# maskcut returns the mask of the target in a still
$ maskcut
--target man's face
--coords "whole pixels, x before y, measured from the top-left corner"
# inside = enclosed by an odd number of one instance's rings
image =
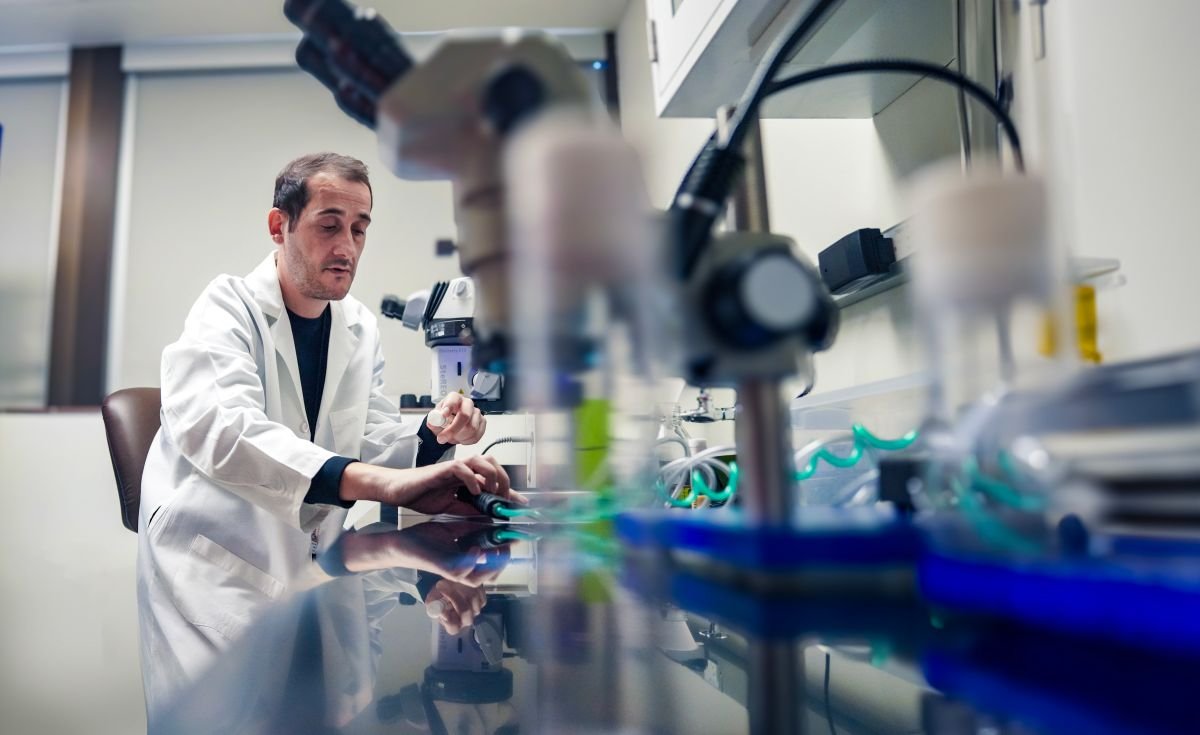
[[[303,297],[320,300],[341,300],[348,294],[365,244],[366,229],[370,223],[371,195],[367,185],[344,179],[328,173],[318,173],[307,181],[309,201],[294,224],[284,217],[281,229],[283,241],[280,256],[282,260],[281,276]]]

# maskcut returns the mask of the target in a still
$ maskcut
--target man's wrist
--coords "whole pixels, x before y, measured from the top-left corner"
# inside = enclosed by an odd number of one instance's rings
[[[314,504],[339,505],[349,508],[354,502],[341,498],[340,491],[343,476],[347,467],[357,462],[356,459],[336,455],[329,458],[316,473],[311,480],[309,489],[304,499],[305,503]]]
[[[361,500],[378,500],[381,494],[379,490],[381,484],[378,475],[378,468],[362,462],[356,462],[346,467],[341,479],[338,495],[344,501],[351,502]]]

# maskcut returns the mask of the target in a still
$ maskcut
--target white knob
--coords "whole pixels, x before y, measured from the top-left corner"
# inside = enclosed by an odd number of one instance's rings
[[[741,297],[749,316],[764,326],[782,333],[802,326],[811,316],[816,306],[816,300],[810,280],[800,264],[788,255],[778,254],[762,258],[743,279],[741,286]]]

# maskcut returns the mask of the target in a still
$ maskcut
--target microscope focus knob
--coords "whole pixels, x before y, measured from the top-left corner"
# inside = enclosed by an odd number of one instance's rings
[[[706,290],[706,311],[711,327],[718,338],[729,345],[744,349],[758,349],[769,345],[784,337],[806,331],[821,310],[820,290],[814,272],[785,248],[772,248],[748,253],[725,264],[714,273]]]

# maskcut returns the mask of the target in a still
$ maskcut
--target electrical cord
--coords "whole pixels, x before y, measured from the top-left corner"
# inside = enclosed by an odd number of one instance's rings
[[[491,449],[500,444],[513,443],[532,443],[532,437],[522,436],[512,436],[508,437],[503,437],[492,442],[482,450],[481,455],[486,455]]]
[[[957,72],[935,64],[921,61],[898,59],[877,59],[833,64],[797,74],[772,82],[766,88],[765,97],[799,86],[828,78],[867,73],[896,73],[921,75],[956,86],[987,108],[999,123],[1011,147],[1016,168],[1022,172],[1026,170],[1018,131],[1011,117],[990,92],[977,83]]]
[[[735,494],[739,478],[739,471],[736,462],[731,462],[726,466],[722,465],[728,471],[726,488],[722,491],[717,491],[711,488],[699,474],[693,473],[692,480],[693,491],[697,497],[707,497],[711,502],[718,503],[728,502]]]
[[[515,518],[530,517],[538,517],[538,512],[533,509],[511,507],[499,506],[494,509],[492,513],[501,518],[506,520],[510,520]]]
[[[999,519],[988,513],[973,493],[973,488],[965,485],[959,479],[955,478],[949,483],[958,501],[959,508],[984,540],[1023,554],[1036,553],[1039,549],[1038,545],[1007,526]]]
[[[713,458],[684,469],[657,481],[656,487],[662,500],[671,507],[682,508],[693,508],[693,500],[705,496],[712,502],[727,502],[736,491],[737,475],[736,463],[725,464]],[[726,487],[722,492],[714,490],[718,483],[717,476],[718,472],[727,478]],[[682,491],[690,479],[691,493],[686,495]],[[666,490],[669,485],[673,485],[671,491]]]
[[[800,44],[814,32],[825,18],[843,0],[818,0],[798,20],[789,33],[780,37],[765,54],[766,61],[760,64],[736,107],[734,116],[731,120],[728,140],[723,143],[728,150],[739,151],[750,122],[757,118],[759,106],[768,95],[769,85]]]
[[[668,444],[677,444],[683,448],[685,456],[691,456],[692,452],[690,447],[687,442],[678,436],[667,436],[661,438],[656,441],[656,448]]]
[[[811,478],[816,472],[820,460],[840,469],[852,468],[861,460],[867,448],[886,451],[900,451],[908,448],[916,442],[920,435],[918,431],[914,430],[897,439],[884,439],[876,436],[863,425],[855,423],[852,427],[850,434],[841,434],[811,443],[796,453],[796,464],[807,459],[805,465],[796,472],[796,481],[803,481]],[[837,455],[828,450],[827,445],[848,440],[852,439],[854,443],[851,452],[844,456]]]
[[[737,105],[729,125],[727,138],[721,141],[714,132],[705,144],[683,178],[669,211],[668,226],[675,249],[673,255],[678,276],[685,278],[692,273],[711,235],[712,229],[742,168],[741,146],[751,122],[757,119],[758,107],[767,94],[768,85],[795,50],[843,0],[816,0],[787,33],[780,36],[765,55]]]
[[[980,491],[996,502],[1018,510],[1034,512],[1045,509],[1045,501],[1041,496],[1025,494],[1004,482],[985,475],[980,469],[974,457],[969,457],[963,461],[963,470],[968,482],[968,488]]]
[[[696,454],[669,462],[660,469],[656,487],[662,501],[670,507],[681,508],[692,508],[692,501],[702,496],[713,502],[728,502],[736,492],[738,472],[735,463],[725,464],[718,457],[732,454],[737,450],[729,444],[710,448]],[[726,488],[720,492],[716,490],[718,473],[727,478]],[[681,498],[683,487],[690,481],[692,494]]]

